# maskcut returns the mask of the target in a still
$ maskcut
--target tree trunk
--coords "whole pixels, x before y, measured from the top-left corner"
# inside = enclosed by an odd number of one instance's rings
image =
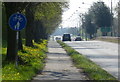
[[[97,36],[97,33],[95,33],[94,36],[95,40]]]
[[[106,32],[102,32],[102,36],[107,36],[107,33]]]
[[[90,39],[92,39],[92,34],[90,34]]]
[[[36,20],[35,22],[34,20],[34,33],[33,31],[34,35],[34,42],[39,43],[40,43],[40,31],[41,23],[40,22]]]
[[[26,46],[32,47],[33,45],[33,41],[32,43],[33,37],[33,33],[32,29],[33,31],[32,27],[33,29],[33,24],[34,18],[33,13],[30,9],[30,4],[29,7],[26,8],[26,16],[27,20],[26,33]]]
[[[17,45],[16,34],[17,32],[11,29],[7,23],[8,28],[7,26],[7,50],[6,61],[13,61],[14,62],[16,58],[17,54],[17,47],[16,43]],[[14,11],[12,5],[13,7],[13,3],[5,3],[6,11],[7,15],[6,13],[7,17],[7,22],[8,24],[8,20],[10,16],[14,13],[16,12]]]
[[[22,40],[21,36],[21,32],[19,30],[19,34],[18,45],[18,50],[23,50]]]
[[[34,29],[35,27],[34,32],[34,40],[36,43],[40,43],[42,41],[39,39],[45,39],[46,37],[46,30],[41,21],[35,21],[34,24]]]
[[[9,26],[8,28],[8,32],[7,45],[7,53],[6,60],[11,61],[15,61],[15,59],[17,55],[17,47],[16,43],[17,45],[16,35],[16,31],[11,30]]]

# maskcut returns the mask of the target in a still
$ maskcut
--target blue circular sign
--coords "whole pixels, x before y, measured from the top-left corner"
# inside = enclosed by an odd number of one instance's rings
[[[16,14],[11,15],[9,19],[9,24],[10,28],[16,31],[20,31],[21,30],[25,27],[27,22],[26,17],[22,14],[18,13],[14,13]]]

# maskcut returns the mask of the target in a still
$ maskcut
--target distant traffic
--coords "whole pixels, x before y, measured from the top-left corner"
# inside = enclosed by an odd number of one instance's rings
[[[85,40],[80,37],[82,36],[73,36],[73,35],[69,33],[65,33],[61,36],[50,36],[50,39],[54,41],[60,40],[63,41],[82,41]]]

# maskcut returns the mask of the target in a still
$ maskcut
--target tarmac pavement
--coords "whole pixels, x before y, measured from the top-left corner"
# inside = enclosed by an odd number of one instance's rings
[[[120,69],[118,61],[120,57],[117,55],[119,54],[118,51],[119,48],[117,47],[120,46],[116,43],[107,42],[101,41],[97,41],[93,40],[95,41],[66,41],[65,43],[70,46],[77,51],[88,58],[89,59],[97,64],[103,69],[105,70],[112,75],[118,79],[120,78],[119,73],[118,75],[119,71],[118,69]]]

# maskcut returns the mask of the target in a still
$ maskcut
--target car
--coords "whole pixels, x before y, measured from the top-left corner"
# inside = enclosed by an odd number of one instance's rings
[[[63,41],[71,41],[71,35],[69,34],[63,34],[62,42]]]
[[[56,37],[56,41],[58,40],[62,40],[61,39],[60,37]]]
[[[82,41],[82,38],[79,36],[78,35],[75,39],[75,41]]]

